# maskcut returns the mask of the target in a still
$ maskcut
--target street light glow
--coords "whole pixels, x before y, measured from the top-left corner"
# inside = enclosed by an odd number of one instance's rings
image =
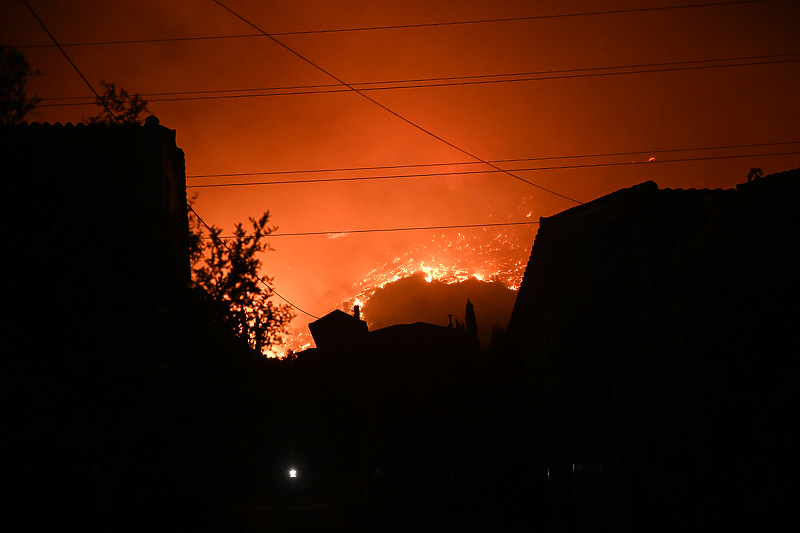
[[[289,475],[291,478],[295,478],[297,477],[297,473],[296,470],[293,469],[289,471]]]

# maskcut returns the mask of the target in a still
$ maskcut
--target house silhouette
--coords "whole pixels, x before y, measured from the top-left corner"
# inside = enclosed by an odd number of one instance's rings
[[[311,332],[317,348],[337,351],[351,349],[359,346],[369,332],[367,323],[359,317],[357,312],[351,315],[337,309],[309,324],[309,328]]]
[[[428,480],[446,479],[453,468],[449,461],[436,461],[436,456],[450,456],[450,435],[438,421],[451,415],[447,411],[450,400],[444,391],[458,390],[459,377],[473,361],[476,349],[463,329],[421,322],[393,325],[370,331],[357,310],[354,315],[336,310],[309,324],[317,347],[299,352],[295,361],[291,361],[294,387],[300,390],[294,400],[307,415],[292,429],[296,451],[305,457],[308,470],[315,472],[328,483],[342,487],[351,487],[359,497],[368,494],[382,505],[394,500],[400,487],[410,490]]]
[[[0,226],[11,261],[2,261],[0,276],[4,314],[2,376],[8,435],[6,452],[15,459],[5,475],[13,494],[9,507],[24,515],[25,521],[63,521],[65,517],[96,518],[119,511],[135,501],[135,494],[147,495],[138,503],[158,501],[161,491],[173,493],[191,469],[180,464],[194,453],[184,437],[201,427],[190,417],[172,416],[204,400],[183,387],[204,373],[185,363],[204,357],[198,338],[209,345],[211,320],[202,321],[201,301],[189,292],[190,271],[184,153],[176,145],[176,133],[151,116],[142,124],[7,124],[0,126],[0,168],[4,189],[0,204]],[[189,494],[193,488],[183,484],[182,493]]]
[[[639,183],[542,220],[507,330],[527,364],[533,446],[531,453],[537,463],[538,512],[550,531],[662,531],[695,530],[711,523],[716,527],[768,528],[792,508],[786,496],[795,491],[782,468],[768,460],[799,443],[787,422],[798,416],[796,357],[786,357],[786,347],[796,345],[797,301],[800,290],[795,268],[800,262],[800,225],[795,210],[800,197],[800,168],[743,183],[730,190],[662,190],[653,182]]]
[[[19,251],[20,267],[32,275],[40,270],[43,275],[56,264],[59,271],[77,281],[100,286],[100,280],[109,287],[123,285],[129,290],[146,290],[154,283],[189,283],[187,203],[184,154],[176,145],[176,132],[160,125],[157,117],[151,116],[142,124],[8,124],[0,126],[0,162],[5,190],[0,217],[0,227]]]

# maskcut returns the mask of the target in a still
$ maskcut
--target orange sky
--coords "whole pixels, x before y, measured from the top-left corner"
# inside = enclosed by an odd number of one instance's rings
[[[629,156],[505,163],[505,169],[654,160],[648,164],[518,172],[519,176],[582,202],[652,178],[662,187],[734,187],[755,166],[767,173],[800,167],[800,154],[668,163],[661,160],[800,151],[800,144],[694,152],[659,153],[655,150],[800,141],[800,2],[777,0],[735,5],[544,18],[487,23],[282,35],[280,41],[347,83],[527,73],[739,58],[735,63],[777,63],[602,76],[563,77],[556,79],[370,91],[365,94],[418,125],[481,159],[494,160],[643,151],[652,153]],[[151,95],[149,108],[167,127],[176,129],[178,145],[185,150],[188,175],[428,164],[471,161],[466,155],[413,127],[354,92],[163,102]],[[281,233],[438,225],[475,224],[549,216],[576,204],[503,174],[487,173],[408,179],[198,189],[197,210],[206,221],[229,230],[234,223],[269,210]],[[101,78],[141,94],[331,84],[334,80],[265,37],[64,47],[68,54],[98,91]],[[418,0],[310,1],[223,0],[229,7],[270,33],[544,16],[704,3],[695,0],[521,1]],[[355,294],[353,286],[375,267],[431,238],[433,231],[271,238],[275,251],[264,256],[265,273],[274,277],[278,292],[318,317]],[[61,44],[250,34],[256,31],[210,0],[177,1],[129,0],[125,2],[29,0],[30,5]],[[25,54],[42,75],[30,81],[31,90],[43,99],[92,95],[56,47],[29,47]],[[0,7],[0,34],[5,45],[26,46],[51,44],[48,37],[21,1],[5,0]],[[468,167],[436,167],[326,174],[240,176],[235,182],[464,170]],[[75,122],[97,111],[91,106],[40,107],[30,121]],[[189,185],[225,181],[194,178]],[[295,325],[302,327],[309,320],[300,313]],[[676,65],[634,70],[675,69]],[[711,65],[707,61],[679,67]]]

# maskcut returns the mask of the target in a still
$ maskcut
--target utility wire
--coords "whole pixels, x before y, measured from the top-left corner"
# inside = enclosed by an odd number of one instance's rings
[[[489,223],[483,224],[450,225],[407,227],[385,228],[359,229],[353,230],[327,231],[318,231],[270,234],[269,237],[287,237],[306,236],[337,235],[375,233],[398,232],[428,230],[439,230],[462,229],[530,225],[539,224],[539,221],[525,221],[523,222]],[[230,239],[235,237],[230,236],[220,237],[222,239]]]
[[[77,66],[71,59],[42,21],[35,13],[26,0],[22,0],[22,1],[36,20],[55,44],[67,60],[72,66],[81,78],[94,94],[98,101],[100,101],[106,110],[116,123],[120,124],[119,119],[114,114],[103,99],[100,96],[94,88],[88,81]]]
[[[287,304],[301,312],[315,319],[319,319],[320,318],[300,308],[277,292],[273,287],[264,281],[261,277],[256,274],[256,278],[268,289],[268,293],[273,293],[287,303]],[[209,232],[211,236],[217,240],[228,252],[230,254],[232,254],[231,250],[220,237],[215,235],[208,224],[204,221],[191,205],[187,203],[187,208],[192,212]]]
[[[323,68],[295,50],[263,30],[218,0],[213,1],[244,22],[271,39],[275,43],[305,62],[375,105],[415,128],[465,155],[482,163],[513,178],[550,193],[578,204],[583,204],[583,202],[567,196],[524,179],[508,171],[496,166],[437,135],[382,104]]]
[[[29,5],[26,0],[22,0],[26,6],[45,31],[50,37],[65,57],[98,99],[104,106],[112,118],[119,124],[119,120],[102,100],[99,95],[59,44],[55,38],[46,27]],[[256,278],[273,293],[283,300],[292,307],[315,319],[320,318],[305,311],[294,304],[281,295],[272,287],[263,280],[260,276],[256,275]],[[207,229],[213,235],[211,229],[189,203],[187,206],[198,219]],[[232,252],[221,239],[217,239],[230,254]]]
[[[665,153],[749,148],[795,144],[800,144],[800,141],[787,141],[783,142],[760,143],[703,147],[695,147],[675,149],[664,149],[622,152],[610,152],[594,154],[579,154],[563,156],[543,156],[539,157],[492,160],[494,164],[550,160],[592,158],[619,156],[632,156]],[[192,175],[185,176],[189,178],[230,177],[242,176],[315,173],[397,169],[406,168],[416,168],[482,164],[476,161],[468,161],[464,162],[455,162],[420,164],[389,165],[381,166],[333,168],[254,172]]]
[[[774,0],[741,0],[732,1],[685,5],[678,5],[586,12],[487,19],[477,19],[462,21],[453,21],[360,27],[278,32],[272,32],[269,36],[263,33],[193,37],[145,39],[89,42],[69,43],[62,46],[90,46],[193,41],[279,36],[288,36],[358,32],[437,27],[515,22],[538,20],[621,14],[723,6],[769,2]],[[19,48],[36,48],[49,47],[53,45],[28,45]]]
[[[440,177],[447,176],[485,174],[499,172],[496,170],[474,170],[470,171],[458,171],[435,173],[370,176],[362,176],[321,179],[289,180],[263,182],[248,182],[213,184],[187,185],[187,188],[212,188],[246,186],[319,183],[376,180],[411,178]],[[691,158],[625,162],[590,163],[584,164],[542,167],[518,168],[512,169],[514,172],[531,171],[556,170],[636,165],[659,163],[691,162],[713,160],[789,155],[799,155],[800,151],[783,152],[718,156],[710,156]]]
[[[479,85],[596,77],[696,70],[791,63],[800,62],[800,58],[780,59],[800,55],[799,53],[756,56],[631,65],[515,73],[383,81],[351,83],[351,86],[361,91],[373,91]],[[352,90],[336,84],[323,84],[275,87],[146,93],[139,94],[149,102],[160,102],[273,97],[352,92]],[[82,101],[88,97],[56,97],[43,99],[52,103],[38,104],[42,107],[54,107],[77,106],[94,104],[94,101]],[[740,61],[739,63],[701,65],[697,63],[722,62],[731,62]],[[771,61],[750,61],[757,59],[775,59]]]

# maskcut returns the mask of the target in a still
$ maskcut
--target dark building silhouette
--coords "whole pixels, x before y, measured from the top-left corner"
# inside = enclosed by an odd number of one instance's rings
[[[384,360],[397,356],[412,366],[418,363],[420,359],[436,360],[450,356],[464,348],[465,338],[477,338],[474,308],[468,300],[467,305],[467,318],[472,317],[472,325],[468,332],[454,330],[450,314],[448,327],[422,322],[410,324],[397,324],[370,331],[366,322],[360,318],[360,307],[356,305],[352,315],[340,310],[335,310],[308,324],[316,345],[316,349],[310,349],[297,354],[306,358],[328,357],[345,352],[367,354],[372,357]]]
[[[469,342],[477,343],[477,336],[474,324],[474,308],[472,314],[473,327],[468,331],[452,327],[452,321],[446,326],[420,322],[409,324],[397,324],[370,331],[365,321],[360,318],[360,307],[356,306],[352,315],[340,310],[335,310],[308,325],[317,347],[297,353],[298,357],[305,360],[328,360],[325,365],[338,365],[344,360],[353,361],[357,360],[367,368],[385,373],[399,372],[400,368],[420,371],[462,353]],[[473,308],[468,301],[467,314]]]
[[[412,500],[421,502],[432,497],[429,490],[449,479],[455,469],[451,456],[457,432],[448,432],[456,419],[464,417],[458,404],[463,384],[457,381],[471,361],[474,349],[463,330],[429,323],[397,324],[368,332],[365,322],[355,316],[336,310],[309,325],[318,347],[299,352],[292,366],[299,394],[295,400],[305,414],[295,430],[296,449],[304,451],[309,471],[323,472],[330,484],[351,489],[349,497],[365,498],[374,505],[404,505]]]
[[[186,385],[210,366],[196,337],[209,345],[210,319],[202,325],[192,309],[200,302],[189,293],[190,274],[184,152],[176,146],[176,133],[150,116],[143,125],[21,124],[0,126],[0,171],[3,187],[0,221],[6,252],[0,275],[4,310],[2,383],[9,469],[4,476],[15,498],[9,506],[30,513],[25,520],[61,516],[99,517],[123,506],[143,505],[180,493],[188,496],[194,489],[188,472],[202,472],[187,465],[199,455],[193,448],[202,432],[191,414],[209,407]]]
[[[360,319],[360,312],[356,310],[352,316],[340,310],[335,310],[313,322],[309,323],[309,327],[317,347],[326,350],[342,350],[351,349],[363,342],[369,332],[366,321]]]
[[[17,339],[15,350],[62,362],[108,350],[110,345],[121,348],[134,345],[141,333],[133,331],[134,317],[164,313],[165,302],[187,288],[190,276],[184,152],[176,146],[176,132],[160,125],[153,115],[142,124],[14,124],[0,126],[0,160],[4,190],[0,212],[0,230],[5,236],[7,249],[14,251],[14,261],[3,261],[1,283],[5,303],[13,317],[5,323],[11,338]]]
[[[797,343],[798,266],[800,262],[800,222],[796,214],[800,191],[800,169],[745,182],[733,190],[666,190],[649,181],[540,220],[540,225],[507,332],[526,361],[534,460],[539,518],[552,531],[664,531],[770,527],[780,523],[792,506],[790,495],[797,492],[780,458],[798,445],[791,422],[798,414],[798,358],[788,355]]]
[[[21,124],[0,126],[0,164],[2,168],[4,191],[0,227],[18,252],[18,261],[11,268],[31,276],[39,273],[63,290],[67,285],[86,284],[115,293],[137,291],[165,283],[189,283],[187,206],[184,155],[176,145],[176,132],[160,125],[156,117],[149,117],[144,125],[68,124]]]

